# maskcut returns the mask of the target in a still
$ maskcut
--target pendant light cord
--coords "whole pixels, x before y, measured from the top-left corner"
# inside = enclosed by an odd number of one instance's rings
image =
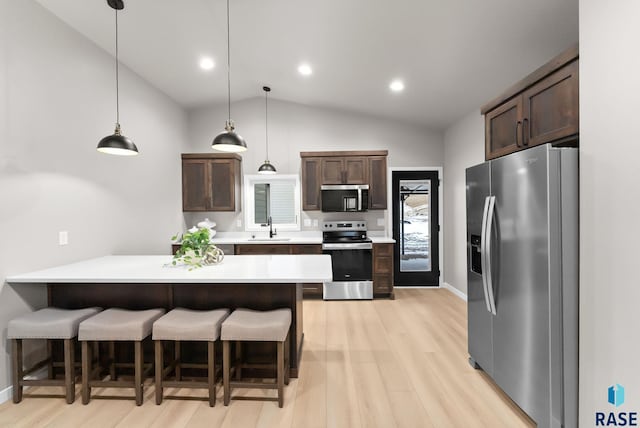
[[[266,151],[266,160],[270,159],[269,158],[268,151],[268,104],[267,100],[268,96],[268,92],[269,91],[265,90],[265,131]]]
[[[231,95],[230,86],[230,19],[229,4],[229,0],[227,0],[227,63],[228,85],[228,121],[231,122],[231,102],[230,93]]]
[[[117,118],[116,123],[119,128],[119,72],[118,49],[118,11],[119,10],[115,9],[115,48],[116,70],[116,106]]]

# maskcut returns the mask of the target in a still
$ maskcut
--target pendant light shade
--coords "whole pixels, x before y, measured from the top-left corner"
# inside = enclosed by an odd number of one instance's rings
[[[268,94],[271,90],[269,86],[264,86],[263,89],[265,93],[265,136],[266,154],[266,158],[263,164],[259,167],[258,172],[260,174],[276,174],[276,169],[270,162],[268,158],[268,98]]]
[[[116,155],[129,156],[139,155],[138,149],[131,139],[121,134],[119,124],[116,124],[115,133],[103,138],[99,143],[97,147],[98,151],[103,153]]]
[[[227,152],[243,152],[247,150],[247,146],[245,140],[238,134],[234,130],[234,124],[231,118],[231,106],[230,83],[230,23],[229,0],[227,0],[227,66],[228,88],[228,118],[225,124],[225,131],[217,135],[212,142],[212,148],[216,150]]]
[[[259,167],[258,172],[260,174],[276,174],[276,168],[268,161],[270,160],[265,160],[263,164]]]
[[[212,142],[212,148],[216,150],[227,152],[242,152],[247,150],[246,142],[240,135],[234,132],[234,125],[232,120],[228,120],[225,125],[225,131],[217,135]]]
[[[102,153],[117,155],[131,156],[139,154],[137,147],[130,138],[122,135],[119,120],[119,71],[118,48],[118,10],[124,9],[124,4],[122,0],[107,0],[108,5],[115,10],[115,41],[116,75],[116,123],[114,133],[101,139],[96,149]]]

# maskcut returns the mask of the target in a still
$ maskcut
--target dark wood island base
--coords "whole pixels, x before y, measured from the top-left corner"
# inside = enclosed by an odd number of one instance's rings
[[[290,377],[298,378],[303,339],[302,283],[126,283],[47,283],[49,306],[72,309],[95,306],[106,308],[121,308],[135,310],[158,308],[169,310],[179,307],[201,310],[221,308],[227,308],[231,310],[242,307],[257,310],[268,310],[280,308],[289,308],[292,312],[292,321],[289,335],[292,339],[290,350]],[[261,356],[272,351],[268,345],[260,342],[242,348],[248,359],[262,360]]]

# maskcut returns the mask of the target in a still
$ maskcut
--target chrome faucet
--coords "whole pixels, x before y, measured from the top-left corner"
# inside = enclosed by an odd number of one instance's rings
[[[269,232],[269,238],[273,238],[274,235],[277,235],[277,230],[274,230],[272,226],[273,226],[272,218],[270,215],[268,218]]]

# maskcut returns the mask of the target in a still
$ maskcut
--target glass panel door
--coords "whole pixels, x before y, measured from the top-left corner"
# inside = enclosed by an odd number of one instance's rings
[[[431,271],[429,218],[430,204],[430,180],[399,180],[399,193],[402,206],[399,212],[400,216],[399,222],[400,272],[410,272]]]
[[[437,171],[394,171],[392,175],[393,195],[393,234],[396,241],[395,248],[394,279],[395,285],[438,285],[439,279],[438,252],[438,184]]]

